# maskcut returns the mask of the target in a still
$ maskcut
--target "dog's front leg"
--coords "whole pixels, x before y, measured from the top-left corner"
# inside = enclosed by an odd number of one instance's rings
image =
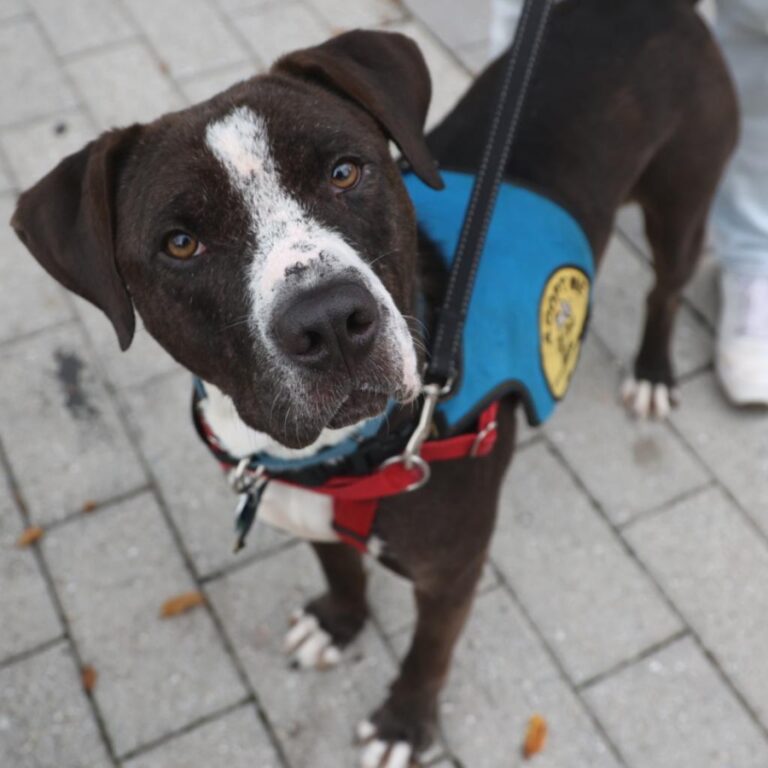
[[[447,677],[455,644],[466,622],[485,558],[484,554],[478,562],[461,567],[460,573],[441,572],[430,576],[428,580],[415,579],[414,588],[418,614],[415,632],[408,652],[401,665],[400,674],[391,686],[389,695],[384,703],[369,719],[359,725],[357,735],[362,745],[362,767],[367,768],[407,768],[416,755],[426,749],[433,741],[437,718],[438,695]]]
[[[286,637],[286,650],[295,665],[304,668],[323,668],[335,665],[341,659],[341,650],[352,641],[364,626],[368,613],[366,598],[366,576],[360,554],[345,544],[329,543],[312,543],[328,583],[328,591],[310,602],[292,616],[292,626]]]

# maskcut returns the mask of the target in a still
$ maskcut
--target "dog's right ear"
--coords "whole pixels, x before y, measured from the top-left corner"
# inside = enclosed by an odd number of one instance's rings
[[[123,350],[130,345],[135,329],[135,316],[130,296],[117,268],[115,253],[115,201],[118,176],[122,160],[141,132],[141,126],[136,125],[126,128],[107,132],[75,154],[69,156],[19,198],[11,223],[18,236],[32,254],[49,273],[67,288],[100,308],[112,322]]]

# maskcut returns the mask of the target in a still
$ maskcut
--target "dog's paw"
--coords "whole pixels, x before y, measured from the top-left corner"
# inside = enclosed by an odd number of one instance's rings
[[[389,741],[383,738],[379,738],[378,730],[372,722],[367,720],[360,723],[356,730],[356,738],[360,748],[360,768],[408,768],[413,764],[414,754],[414,748],[406,741]]]
[[[327,669],[337,665],[341,659],[341,648],[335,644],[331,634],[323,629],[317,617],[300,609],[293,614],[291,621],[291,626],[285,638],[284,651],[289,656],[292,666],[301,669]]]
[[[663,420],[668,417],[673,407],[677,406],[678,402],[677,391],[662,383],[656,383],[646,380],[637,380],[633,377],[629,377],[622,383],[621,392],[622,402],[629,413],[637,418],[645,420]]]

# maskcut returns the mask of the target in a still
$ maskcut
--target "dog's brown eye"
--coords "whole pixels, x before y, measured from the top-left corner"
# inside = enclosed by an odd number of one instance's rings
[[[361,174],[360,166],[351,161],[342,161],[335,166],[331,174],[331,183],[337,188],[344,191],[351,189],[358,184]]]
[[[193,256],[198,255],[204,251],[204,247],[194,236],[182,231],[178,231],[168,235],[165,241],[164,249],[167,254],[175,259],[186,260]]]

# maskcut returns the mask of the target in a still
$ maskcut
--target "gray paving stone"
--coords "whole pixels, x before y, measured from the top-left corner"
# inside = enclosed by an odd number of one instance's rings
[[[0,155],[0,193],[4,193],[11,189],[12,185],[12,182],[6,167],[6,160]]]
[[[471,82],[470,76],[452,56],[440,45],[423,25],[415,21],[393,23],[387,26],[387,30],[400,32],[409,36],[418,44],[427,62],[432,81],[432,101],[429,111],[426,124],[428,128],[433,127],[453,107],[468,88]]]
[[[100,502],[143,485],[146,480],[118,420],[114,407],[97,376],[80,332],[74,325],[48,331],[5,349],[3,355],[3,385],[0,389],[0,419],[6,448],[34,522],[38,524],[49,523],[81,508],[87,502]]]
[[[29,549],[18,549],[15,544],[24,527],[20,516],[13,505],[9,488],[4,478],[0,476],[0,583],[2,587],[0,593],[0,662],[60,636],[62,631],[45,584],[38,568],[33,551]],[[2,730],[0,726],[0,742],[2,742]]]
[[[65,645],[61,644],[0,670],[0,765],[11,768],[106,768],[112,765],[99,735],[80,682],[80,677],[74,661]]]
[[[124,0],[132,15],[152,45],[155,51],[173,76],[187,76],[242,60],[246,57],[246,52],[227,26],[214,6],[207,0],[165,0],[159,3],[152,0]]]
[[[69,61],[66,66],[77,85],[101,130],[136,122],[151,120],[170,110],[179,108],[184,105],[171,80],[161,69],[160,65],[143,44],[130,42],[81,56]]]
[[[768,580],[768,546],[744,520],[718,488],[680,502],[667,511],[636,522],[626,532],[627,539],[723,669],[759,715],[764,725],[768,725],[768,658],[765,653],[768,642],[768,591],[764,588]]]
[[[0,26],[0,70],[4,73],[0,83],[0,125],[17,123],[75,106],[76,97],[59,68],[46,43],[31,19],[25,17]]]
[[[233,515],[236,499],[217,463],[199,440],[190,417],[191,375],[183,371],[170,377],[158,380],[126,394],[132,423],[138,435],[142,448],[162,491],[164,498],[199,574],[207,574],[239,562],[238,557],[233,554]],[[273,528],[258,524],[249,537],[247,552],[268,550],[286,542],[287,538]]]
[[[626,371],[631,371],[640,344],[646,313],[646,296],[655,281],[652,269],[632,252],[619,237],[614,237],[610,243],[596,283],[592,328],[603,339],[613,355],[622,362]],[[673,341],[672,360],[678,376],[684,376],[709,365],[713,355],[713,342],[709,333],[686,306],[682,306],[678,315]]]
[[[38,264],[20,242],[8,223],[15,208],[15,196],[10,194],[0,195],[0,272],[2,276],[0,283],[0,342],[56,324],[65,322],[74,316],[64,291]]]
[[[334,30],[334,32],[358,28],[367,28],[377,26],[401,19],[404,13],[401,3],[396,0],[357,0],[353,3],[343,0],[306,0],[307,4],[314,8]]]
[[[621,232],[631,243],[635,249],[645,256],[650,264],[650,249],[649,244],[645,235],[644,227],[643,214],[639,205],[635,204],[630,204],[622,207],[617,214],[616,225]]]
[[[119,4],[111,0],[68,0],[64,3],[59,0],[28,0],[29,5],[34,11],[58,55],[66,55],[123,40],[135,34],[135,30],[123,12]]]
[[[166,599],[194,589],[154,499],[148,493],[51,531],[43,541],[44,553],[56,581],[73,636],[85,663],[92,665],[99,675],[94,694],[117,753],[123,754],[240,700],[246,694],[205,610],[199,609],[167,621],[159,618],[160,607]]]
[[[768,745],[759,730],[690,638],[686,638],[601,682],[583,694],[631,768],[679,768],[686,765],[701,768],[722,768],[727,765],[742,768],[764,768],[768,763]]]
[[[21,189],[26,189],[55,167],[62,158],[81,149],[86,143],[94,137],[95,132],[89,120],[80,109],[60,113],[20,126],[9,128],[0,133],[0,143]]]
[[[252,706],[245,706],[169,741],[138,757],[124,762],[124,768],[201,768],[209,766],[213,768],[276,768],[280,765],[263,727]]]
[[[580,683],[613,667],[672,635],[682,627],[678,620],[574,482],[543,443],[519,452],[503,485],[499,520],[492,550],[493,560],[508,580],[530,615],[560,659],[573,682]]]
[[[176,370],[178,366],[175,362],[146,331],[140,317],[136,316],[136,332],[130,348],[124,352],[120,349],[114,329],[105,315],[98,309],[89,303],[77,297],[73,297],[76,313],[82,321],[95,348],[108,380],[117,390],[140,385],[156,377]]]
[[[665,423],[636,422],[629,417],[618,402],[619,374],[608,357],[593,340],[588,339],[571,389],[545,431],[614,522],[623,524],[639,512],[657,507],[706,483],[707,475]]]
[[[5,21],[21,15],[28,12],[28,8],[24,0],[0,0],[0,21]]]
[[[726,400],[713,374],[707,374],[687,383],[680,389],[684,406],[673,415],[674,424],[716,477],[733,495],[768,535],[768,411],[733,408]]]
[[[332,35],[332,26],[322,20],[320,16],[304,5],[298,3],[266,5],[252,13],[245,13],[236,17],[236,24],[258,58],[268,67],[280,56],[294,50],[321,43]],[[267,35],[264,30],[270,30]]]
[[[207,73],[180,81],[180,86],[186,98],[193,104],[203,101],[225,90],[235,84],[258,74],[262,68],[251,61],[247,61],[219,69],[211,73]]]
[[[441,719],[446,741],[463,764],[475,768],[494,768],[524,765],[520,752],[529,718],[537,713],[545,717],[551,730],[546,748],[536,759],[535,764],[543,768],[561,768],[565,766],[600,768],[618,765],[577,699],[559,675],[521,615],[508,596],[501,591],[494,591],[478,598],[468,627],[460,642],[441,709]]]
[[[485,67],[489,64],[491,59],[490,52],[490,41],[486,39],[471,43],[455,48],[454,53],[473,76],[479,75]]]
[[[289,670],[281,649],[290,613],[309,598],[323,591],[323,581],[314,557],[303,545],[237,571],[210,584],[208,591],[262,704],[265,708],[293,768],[318,768],[322,766],[356,766],[356,755],[352,742],[355,724],[381,703],[394,668],[381,642],[369,627],[348,651],[340,668],[324,672],[297,672]]]
[[[476,0],[472,5],[472,13],[462,12],[464,8],[447,9],[445,0],[406,0],[409,9],[427,25],[449,50],[487,40],[491,21],[491,5],[489,0]]]
[[[282,0],[214,0],[217,5],[228,15],[236,15],[245,12],[253,11],[269,5],[279,4]]]

